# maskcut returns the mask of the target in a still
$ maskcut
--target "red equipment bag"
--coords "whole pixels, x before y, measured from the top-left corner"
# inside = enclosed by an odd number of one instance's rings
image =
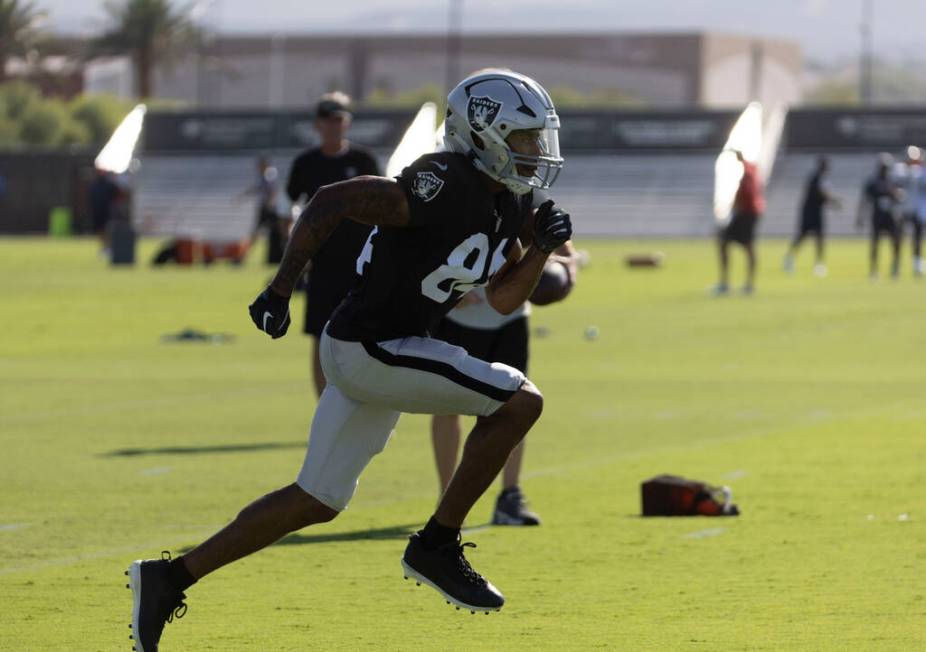
[[[671,475],[659,475],[641,483],[642,516],[734,516],[739,514],[738,507],[731,502],[732,493],[729,487],[715,487],[702,482]]]

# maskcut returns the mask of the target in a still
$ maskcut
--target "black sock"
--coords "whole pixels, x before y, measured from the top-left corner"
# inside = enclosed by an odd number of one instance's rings
[[[446,544],[456,542],[460,534],[460,529],[445,526],[441,524],[432,516],[426,525],[420,532],[424,545],[429,548],[436,548]]]
[[[169,581],[178,591],[183,592],[198,581],[191,575],[183,562],[183,556],[169,561],[167,572]]]

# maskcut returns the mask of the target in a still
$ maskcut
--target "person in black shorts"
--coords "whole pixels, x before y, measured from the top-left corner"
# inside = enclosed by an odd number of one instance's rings
[[[89,207],[92,220],[92,231],[99,238],[101,247],[101,255],[109,257],[110,239],[109,225],[113,215],[120,192],[119,186],[115,183],[110,172],[99,168],[95,168],[95,176],[88,189]]]
[[[379,165],[371,152],[348,141],[347,136],[351,123],[350,98],[340,91],[323,95],[317,105],[315,127],[320,139],[320,144],[300,154],[293,162],[287,185],[287,194],[295,204],[301,204],[309,200],[322,186],[363,175],[380,175]],[[339,226],[314,257],[309,268],[306,289],[304,332],[313,338],[313,379],[317,394],[321,395],[326,383],[321,367],[318,344],[324,327],[334,310],[347,294],[357,280],[356,261],[372,228],[368,225],[346,220]]]
[[[859,204],[856,225],[860,230],[864,222],[865,214],[869,212],[870,222],[870,278],[873,280],[878,278],[878,247],[882,234],[890,238],[892,255],[891,276],[896,279],[899,274],[899,265],[901,238],[901,233],[897,218],[897,213],[902,194],[890,174],[893,160],[889,154],[882,153],[879,157],[875,175],[865,182],[861,200]]]
[[[300,215],[274,278],[247,309],[256,327],[274,339],[284,336],[290,324],[289,301],[299,277],[334,229],[348,219],[374,227],[358,259],[361,277],[335,311],[320,338],[322,363],[328,382],[315,410],[307,451],[295,480],[245,506],[228,525],[177,558],[135,560],[126,570],[132,595],[132,635],[141,651],[156,651],[166,623],[186,613],[185,591],[212,572],[267,547],[290,532],[335,519],[348,506],[364,469],[386,446],[401,413],[464,414],[478,417],[467,439],[459,466],[432,516],[421,530],[411,535],[400,562],[405,577],[434,588],[448,602],[473,613],[497,611],[506,603],[501,591],[474,569],[465,555],[474,545],[461,539],[461,528],[472,507],[491,485],[512,451],[541,416],[544,398],[535,385],[513,366],[481,361],[464,350],[429,336],[442,317],[471,289],[484,286],[489,304],[502,315],[513,312],[530,297],[552,252],[572,238],[571,218],[550,200],[533,209],[532,191],[551,187],[563,165],[558,146],[559,119],[548,93],[532,78],[499,69],[466,78],[448,95],[444,152],[423,155],[394,179],[362,176],[321,187]],[[352,568],[361,592],[369,593],[361,563]],[[169,521],[169,515],[136,514],[150,529],[153,519]],[[297,581],[306,581],[303,563]],[[323,563],[311,571],[326,572]]]
[[[824,259],[824,245],[825,231],[824,212],[827,205],[840,206],[840,200],[831,193],[826,183],[826,179],[829,169],[829,159],[825,156],[820,156],[815,169],[808,178],[802,203],[800,219],[797,233],[792,241],[783,261],[783,269],[790,274],[794,271],[794,260],[798,247],[806,236],[813,234],[816,242],[816,260],[814,270],[816,275],[822,277],[826,275],[827,271]]]

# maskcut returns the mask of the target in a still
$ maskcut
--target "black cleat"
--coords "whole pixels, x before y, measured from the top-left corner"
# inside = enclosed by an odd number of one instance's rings
[[[504,605],[504,597],[493,585],[474,570],[464,556],[463,551],[465,547],[476,547],[473,543],[460,543],[460,538],[455,542],[431,549],[424,546],[420,533],[410,535],[410,540],[402,559],[402,565],[406,575],[437,590],[449,603],[453,603],[458,610],[462,608],[472,611],[497,611]]]
[[[492,519],[492,525],[535,526],[540,524],[540,517],[528,508],[526,499],[518,486],[501,491],[498,497]]]
[[[165,551],[161,560],[137,560],[130,565],[126,573],[130,579],[129,587],[133,592],[132,637],[135,642],[133,649],[139,652],[157,652],[159,642],[165,623],[172,622],[174,617],[181,618],[186,612],[185,595],[170,583],[167,572],[170,554]]]

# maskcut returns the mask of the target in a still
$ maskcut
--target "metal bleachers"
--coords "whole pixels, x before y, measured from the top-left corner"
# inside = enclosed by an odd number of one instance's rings
[[[566,155],[566,164],[552,194],[572,215],[577,236],[647,236],[670,237],[705,236],[714,232],[712,212],[715,155],[702,153],[654,154],[615,153],[595,155]]]
[[[143,158],[135,179],[133,199],[135,204],[133,213],[137,228],[142,235],[234,241],[241,239],[249,234],[254,225],[255,211],[253,199],[235,199],[256,179],[254,156],[225,156],[150,156]]]
[[[604,154],[567,156],[567,162],[552,196],[572,214],[577,236],[604,236],[635,237],[709,237],[715,229],[712,213],[714,155],[698,153],[677,154]],[[146,156],[135,178],[135,224],[143,235],[166,237],[186,236],[217,241],[237,241],[249,235],[255,220],[254,198],[236,198],[255,181],[255,163],[253,154],[210,156]],[[816,154],[794,153],[779,156],[767,189],[768,208],[760,227],[762,235],[787,236],[793,233],[806,178],[815,165]],[[829,212],[828,231],[835,235],[854,234],[854,222],[861,185],[874,169],[874,155],[869,152],[831,155],[830,187],[845,200],[842,210]],[[293,155],[276,154],[272,159],[284,184]]]
[[[710,234],[712,229],[711,207],[713,176],[713,157],[705,154],[645,155],[571,155],[555,188],[554,198],[573,214],[577,234],[581,236],[619,235],[624,236],[685,236]],[[248,235],[255,224],[254,198],[235,199],[242,191],[254,183],[255,159],[251,154],[210,156],[159,155],[145,157],[136,176],[134,197],[136,226],[143,235],[169,237],[184,236],[213,240],[238,240]],[[294,153],[277,153],[271,158],[284,183]]]
[[[135,174],[133,198],[135,226],[141,235],[163,237],[190,237],[198,240],[219,241],[237,241],[249,235],[254,227],[256,216],[255,200],[253,196],[241,197],[241,193],[256,183],[256,153],[220,155],[149,155],[142,157],[139,169]],[[299,152],[275,152],[267,158],[278,171],[281,191],[285,196],[285,186],[292,160]],[[286,198],[281,195],[280,210],[286,210],[289,205]]]
[[[816,166],[818,153],[786,153],[779,156],[775,165],[775,170],[767,190],[767,211],[762,223],[761,232],[766,235],[789,236],[793,234],[798,218],[806,180]],[[848,235],[856,233],[854,226],[863,183],[875,172],[876,154],[871,152],[829,154],[830,168],[827,182],[832,192],[839,196],[844,205],[838,210],[828,210],[827,233],[834,235]]]

